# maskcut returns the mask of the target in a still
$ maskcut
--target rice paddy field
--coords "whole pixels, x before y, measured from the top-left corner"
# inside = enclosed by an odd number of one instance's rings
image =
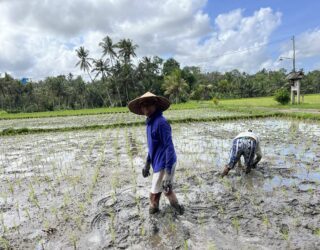
[[[151,178],[142,178],[141,171],[147,154],[144,118],[127,113],[110,113],[57,117],[9,119],[0,120],[0,130],[29,128],[26,134],[1,136],[0,153],[0,249],[192,249],[320,249],[320,122],[316,120],[296,119],[278,116],[271,116],[257,119],[244,111],[239,112],[210,107],[199,107],[191,109],[170,110],[163,113],[171,122],[173,139],[178,158],[174,187],[179,200],[185,207],[185,213],[179,216],[170,207],[167,200],[162,197],[160,213],[151,216],[148,212]],[[232,139],[240,132],[251,128],[260,136],[263,159],[250,174],[245,174],[241,166],[224,178],[219,177],[223,166],[228,160]],[[118,124],[122,126],[79,130],[78,128]],[[33,133],[33,129],[52,129],[56,132]],[[65,132],[64,128],[75,128]]]

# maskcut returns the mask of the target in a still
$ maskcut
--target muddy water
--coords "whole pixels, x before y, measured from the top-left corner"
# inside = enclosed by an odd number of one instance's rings
[[[179,124],[173,125],[173,137],[178,157],[175,188],[179,199],[186,209],[184,215],[177,215],[170,207],[163,196],[161,200],[161,212],[153,217],[148,215],[148,194],[151,178],[143,179],[140,172],[146,155],[145,129],[141,127],[121,129],[33,135],[1,138],[1,151],[0,228],[2,237],[12,248],[35,249],[99,249],[106,248],[125,249],[320,249],[320,243],[320,128],[319,123],[310,123],[287,120],[262,119],[231,122],[218,122]],[[227,178],[221,179],[219,173],[223,165],[227,162],[232,138],[241,131],[251,128],[261,136],[263,159],[256,169],[246,176],[240,168],[231,172]]]

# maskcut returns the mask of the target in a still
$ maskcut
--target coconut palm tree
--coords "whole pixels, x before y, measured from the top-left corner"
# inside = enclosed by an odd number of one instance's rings
[[[104,39],[103,37],[103,41],[99,43],[99,46],[101,46],[103,50],[103,57],[105,56],[109,56],[109,57],[112,67],[114,67],[114,61],[118,56],[115,49],[117,48],[117,45],[113,43],[112,39],[108,36],[107,35]],[[117,90],[119,102],[122,107],[122,105],[121,97],[118,85],[114,80],[114,76],[112,74],[112,80],[115,84],[115,86]]]
[[[136,55],[135,51],[138,47],[138,45],[134,44],[133,44],[132,40],[128,39],[121,39],[117,44],[118,51],[119,57],[121,57],[123,61],[123,65],[121,65],[122,72],[123,76],[126,96],[127,101],[131,100],[130,99],[129,92],[129,85],[132,86],[134,81],[133,78],[133,66],[131,63],[131,57],[136,57]]]
[[[169,96],[170,99],[176,103],[178,103],[181,101],[185,101],[187,98],[189,86],[187,82],[181,77],[181,72],[179,69],[175,69],[170,75],[166,76],[165,75],[164,83],[161,87],[165,90],[164,94]]]
[[[99,43],[99,46],[101,46],[103,50],[103,57],[105,56],[109,56],[111,64],[112,65],[113,65],[113,61],[116,57],[117,59],[117,54],[115,50],[117,47],[115,43],[114,45],[112,40],[109,36],[105,36],[107,37],[103,38],[103,41]]]
[[[76,50],[77,56],[78,56],[80,60],[77,62],[76,66],[78,66],[79,65],[81,70],[85,71],[89,75],[89,79],[90,78],[92,82],[93,81],[91,76],[89,72],[89,71],[91,67],[90,60],[93,60],[87,56],[89,56],[89,50],[87,50],[82,46],[80,46],[80,48]]]
[[[94,67],[92,70],[92,72],[96,72],[95,79],[100,75],[101,75],[101,77],[103,85],[104,85],[106,78],[107,80],[107,75],[109,71],[108,60],[105,60],[100,59],[96,60],[93,60]],[[106,88],[106,92],[111,106],[113,106],[113,102],[112,101],[109,93],[108,88]],[[102,100],[104,104],[104,100],[101,95],[101,91],[99,94]]]
[[[133,43],[131,39],[121,39],[117,44],[117,48],[119,48],[119,54],[123,59],[125,64],[128,64],[130,61],[131,57],[136,57],[136,55],[135,51],[138,47],[138,45],[134,44]]]

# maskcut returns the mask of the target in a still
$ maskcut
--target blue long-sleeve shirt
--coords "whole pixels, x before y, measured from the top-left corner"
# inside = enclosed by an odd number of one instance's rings
[[[146,123],[146,127],[148,146],[148,152],[147,161],[151,163],[154,173],[158,172],[164,169],[170,174],[172,167],[176,161],[176,155],[174,147],[172,140],[171,132],[171,128],[169,124],[166,119],[162,115],[162,111],[156,111],[151,117],[147,118]]]

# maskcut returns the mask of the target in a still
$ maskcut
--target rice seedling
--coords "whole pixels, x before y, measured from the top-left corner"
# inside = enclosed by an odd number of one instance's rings
[[[7,226],[5,224],[3,212],[1,212],[0,215],[0,221],[2,228],[3,235],[4,234],[6,234],[7,230]]]
[[[7,250],[11,249],[9,241],[2,236],[0,236],[0,247],[3,249]]]
[[[77,241],[78,241],[77,237],[74,233],[70,233],[69,238],[69,240],[74,250],[78,249],[77,248]]]
[[[208,245],[208,250],[217,250],[217,249],[216,245],[214,241],[210,241]]]
[[[289,230],[281,230],[280,233],[281,233],[281,237],[286,241],[290,240],[289,239]]]
[[[231,219],[232,226],[236,231],[237,236],[239,233],[240,227],[240,223],[238,218],[236,217],[235,217]]]
[[[269,228],[270,224],[269,218],[264,214],[262,217],[262,221],[264,225],[268,228]]]

